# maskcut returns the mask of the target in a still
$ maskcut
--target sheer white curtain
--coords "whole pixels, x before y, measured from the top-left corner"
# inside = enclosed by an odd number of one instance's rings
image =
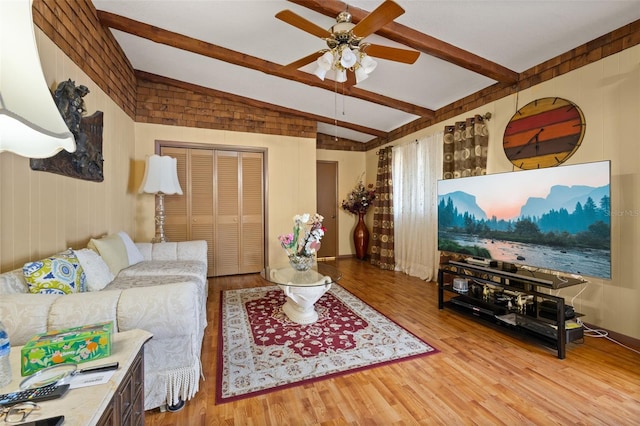
[[[436,280],[438,266],[437,235],[437,181],[442,175],[442,155],[443,133],[440,132],[417,141],[393,148],[393,166],[392,170],[393,182],[394,233],[396,270],[427,280]]]

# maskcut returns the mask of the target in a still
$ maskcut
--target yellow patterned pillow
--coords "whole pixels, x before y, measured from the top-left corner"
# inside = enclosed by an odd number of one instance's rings
[[[29,293],[54,294],[67,294],[81,292],[85,291],[85,274],[77,257],[71,249],[66,250],[66,251],[42,260],[26,263],[23,267],[23,273],[29,288]]]

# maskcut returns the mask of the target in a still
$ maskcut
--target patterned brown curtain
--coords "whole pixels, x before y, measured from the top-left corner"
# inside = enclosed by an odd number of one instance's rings
[[[471,176],[485,175],[486,171],[489,135],[485,120],[482,116],[476,115],[475,117],[469,118],[462,122],[457,122],[452,126],[445,126],[444,134],[443,155],[443,178],[448,179]]]
[[[392,147],[387,147],[382,149],[378,153],[379,157],[377,170],[376,187],[376,192],[377,196],[374,202],[374,215],[372,239],[371,254],[371,264],[387,270],[394,270],[395,266],[394,247],[393,189],[392,180]]]

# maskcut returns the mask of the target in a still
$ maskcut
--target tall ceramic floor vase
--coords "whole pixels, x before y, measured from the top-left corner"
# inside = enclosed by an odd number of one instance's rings
[[[354,243],[356,252],[356,257],[362,261],[366,256],[369,242],[369,231],[364,221],[364,213],[358,213],[358,221],[354,229],[353,236]]]

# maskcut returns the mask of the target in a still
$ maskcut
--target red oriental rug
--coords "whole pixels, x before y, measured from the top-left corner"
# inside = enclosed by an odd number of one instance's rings
[[[437,350],[380,313],[335,283],[331,288],[315,305],[320,318],[313,324],[302,325],[291,322],[281,310],[286,298],[282,290],[275,286],[223,291],[221,297],[216,396],[216,403],[223,403],[309,382],[416,357],[437,353]]]

